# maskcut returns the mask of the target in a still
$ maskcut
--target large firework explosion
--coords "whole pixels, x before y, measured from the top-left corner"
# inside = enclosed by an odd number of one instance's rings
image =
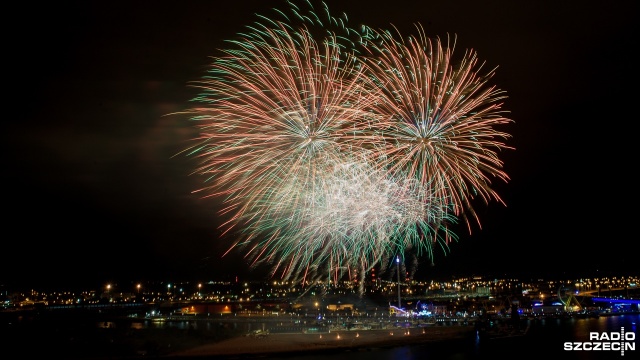
[[[350,137],[355,119],[364,117],[373,97],[367,95],[374,87],[355,67],[354,58],[344,56],[333,37],[319,44],[307,29],[302,27],[293,32],[284,23],[274,23],[274,28],[264,28],[237,42],[239,49],[225,51],[228,56],[217,58],[210,70],[211,76],[198,84],[205,92],[197,99],[207,105],[193,109],[197,115],[193,118],[200,130],[199,144],[192,151],[203,159],[196,172],[212,176],[213,181],[210,187],[204,189],[211,195],[225,195],[228,207],[222,211],[234,214],[226,230],[240,224],[247,226],[261,215],[275,216],[295,205],[302,189],[314,183],[316,178],[324,176],[326,165],[338,162],[343,153],[351,153]],[[273,201],[273,193],[283,188],[284,184],[299,190],[285,193],[293,199]]]
[[[483,88],[490,75],[480,77],[475,73],[476,56],[470,54],[456,67],[451,61],[452,49],[444,49],[439,41],[432,42],[421,31],[418,38],[409,38],[408,45],[385,32],[376,32],[364,26],[360,33],[346,27],[346,18],[333,18],[324,7],[324,22],[311,8],[306,14],[290,2],[289,12],[279,12],[281,20],[263,17],[213,61],[207,76],[194,84],[202,91],[195,101],[200,104],[188,111],[200,132],[196,143],[188,152],[202,160],[194,172],[206,176],[206,186],[199,190],[205,195],[223,198],[225,205],[219,215],[227,217],[222,229],[236,238],[229,250],[242,250],[253,266],[266,263],[272,267],[272,275],[301,282],[357,276],[363,285],[364,273],[390,257],[410,251],[433,259],[433,243],[443,246],[456,237],[449,227],[460,217],[476,216],[470,201],[477,193],[486,200],[500,199],[490,186],[489,175],[508,180],[494,150],[507,147],[492,138],[508,136],[492,127],[510,121],[499,115],[499,90]]]
[[[413,179],[391,179],[386,172],[375,168],[360,158],[349,160],[345,157],[343,162],[325,166],[324,175],[316,178],[311,186],[301,188],[298,181],[282,182],[278,191],[273,192],[267,203],[275,202],[284,209],[275,216],[265,214],[244,228],[246,235],[247,256],[257,263],[271,263],[274,274],[278,272],[286,280],[317,282],[327,278],[335,282],[346,276],[364,285],[364,274],[392,254],[410,252],[432,256],[434,244],[446,245],[447,230],[444,225],[455,221],[437,194],[423,194],[425,187]],[[289,196],[291,192],[297,193],[296,197]]]
[[[387,31],[376,32],[376,41],[366,48],[371,51],[365,61],[366,73],[378,83],[382,95],[371,109],[379,121],[368,129],[375,151],[375,161],[392,173],[394,177],[413,178],[441,193],[441,198],[449,200],[455,216],[465,218],[471,232],[469,217],[481,224],[471,203],[474,198],[479,197],[486,203],[492,199],[502,202],[501,198],[492,188],[492,177],[505,182],[510,178],[503,170],[497,151],[510,148],[502,141],[509,138],[509,134],[498,131],[496,127],[512,122],[501,109],[504,92],[487,84],[494,74],[494,69],[481,76],[477,55],[473,50],[467,51],[461,59],[454,63],[454,46],[448,43],[444,46],[439,38],[433,39],[427,37],[421,26],[416,25],[417,35],[404,38],[398,33]]]

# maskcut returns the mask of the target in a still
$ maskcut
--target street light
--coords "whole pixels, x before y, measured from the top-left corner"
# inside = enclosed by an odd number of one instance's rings
[[[106,289],[107,297],[109,298],[109,302],[111,302],[111,294],[110,292],[111,288],[111,284],[107,284]]]

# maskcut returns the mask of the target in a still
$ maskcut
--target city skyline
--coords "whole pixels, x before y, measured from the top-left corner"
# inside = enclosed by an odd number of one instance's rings
[[[0,277],[0,284],[80,284],[91,281],[238,277],[267,280],[266,268],[252,269],[239,251],[223,256],[233,239],[220,237],[217,201],[191,193],[202,186],[202,179],[191,175],[197,163],[179,154],[195,134],[185,119],[166,115],[186,109],[195,93],[187,84],[201,77],[213,58],[250,23],[287,3],[250,1],[240,3],[192,2],[180,4],[161,2],[131,4],[122,2],[52,5],[17,12],[13,22],[18,29],[29,27],[34,32],[20,31],[9,40],[12,47],[8,125],[5,134],[7,169],[3,177],[8,200],[4,220],[8,235],[3,244],[4,271]],[[474,206],[483,227],[457,228],[458,241],[451,243],[447,253],[437,248],[433,263],[427,258],[406,259],[411,271],[423,278],[499,274],[614,275],[630,274],[637,265],[633,248],[632,206],[637,196],[631,187],[634,149],[624,125],[632,118],[632,93],[624,90],[632,72],[633,9],[631,1],[605,5],[594,2],[515,4],[509,2],[432,4],[410,1],[372,6],[370,1],[326,2],[332,12],[347,14],[351,25],[387,28],[392,24],[407,34],[414,34],[413,23],[422,23],[427,36],[444,38],[456,34],[456,53],[460,58],[466,49],[475,49],[487,70],[496,67],[494,82],[506,92],[505,107],[514,123],[507,127],[514,150],[500,154],[510,180],[505,184],[496,181],[495,188],[507,206],[494,202]],[[393,275],[393,263],[385,274]]]
[[[169,296],[179,300],[186,298],[200,297],[206,294],[214,296],[218,301],[251,302],[287,301],[293,299],[304,302],[312,298],[324,301],[338,301],[341,297],[355,301],[366,301],[374,298],[394,306],[397,295],[405,299],[457,296],[463,294],[467,296],[510,296],[514,298],[558,298],[568,294],[611,299],[624,298],[637,300],[638,275],[625,276],[607,276],[596,278],[581,277],[556,279],[477,276],[422,281],[413,279],[402,279],[402,285],[399,289],[396,282],[379,279],[367,279],[365,294],[359,294],[357,281],[342,280],[336,283],[330,282],[308,282],[304,284],[287,281],[264,280],[258,281],[239,279],[221,281],[213,279],[205,281],[146,281],[110,282],[99,284],[88,284],[74,288],[4,288],[0,290],[5,297],[38,295],[44,302],[49,296],[52,303],[65,303],[78,294],[90,295],[96,297],[135,298],[140,295],[165,297]]]

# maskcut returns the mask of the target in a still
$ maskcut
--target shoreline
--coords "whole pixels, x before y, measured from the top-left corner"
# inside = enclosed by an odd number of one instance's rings
[[[439,326],[435,327],[421,328],[350,331],[334,331],[327,333],[306,334],[302,333],[276,333],[261,337],[254,337],[240,336],[214,343],[202,345],[186,350],[168,354],[162,357],[191,359],[199,357],[220,357],[247,358],[278,354],[285,355],[312,353],[321,353],[355,350],[363,350],[419,344],[469,338],[475,333],[475,326]]]

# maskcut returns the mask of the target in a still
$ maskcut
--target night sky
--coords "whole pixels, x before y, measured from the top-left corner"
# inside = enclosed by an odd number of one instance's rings
[[[267,279],[265,271],[251,271],[239,252],[222,257],[232,240],[219,238],[217,202],[191,193],[203,184],[203,178],[191,174],[197,162],[179,153],[196,133],[185,117],[167,115],[188,108],[197,91],[187,84],[203,76],[213,57],[261,14],[269,15],[273,7],[284,8],[284,1],[232,1],[105,1],[20,4],[4,16],[4,89],[2,246],[0,284],[24,287],[98,286],[110,281],[181,280]],[[493,202],[476,206],[483,227],[469,235],[463,227],[457,230],[460,239],[451,245],[448,254],[438,251],[433,265],[422,258],[416,276],[425,279],[467,275],[560,277],[637,274],[637,148],[637,80],[638,9],[635,1],[390,1],[326,1],[334,15],[345,11],[353,28],[361,24],[388,29],[393,24],[406,35],[414,33],[413,24],[420,22],[429,36],[457,35],[456,54],[461,57],[465,49],[474,49],[487,69],[498,67],[491,82],[508,94],[504,107],[514,123],[501,129],[514,136],[507,143],[516,149],[500,154],[511,181],[494,185],[508,206]]]

